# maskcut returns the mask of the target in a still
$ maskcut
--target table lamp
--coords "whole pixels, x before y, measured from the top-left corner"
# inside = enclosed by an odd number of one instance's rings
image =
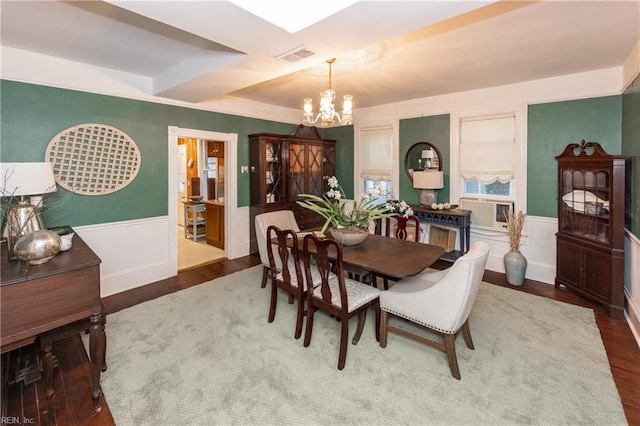
[[[421,189],[420,198],[420,204],[424,206],[430,206],[435,203],[437,203],[437,194],[435,190],[443,188],[443,171],[415,171],[413,174],[413,187],[417,189]]]
[[[423,159],[424,165],[424,169],[429,169],[434,166],[433,165],[434,151],[430,149],[426,149],[421,151],[421,158]]]
[[[55,180],[51,163],[33,163],[23,162],[21,163],[0,163],[0,195],[9,199],[6,209],[3,235],[6,234],[8,246],[9,260],[17,260],[13,249],[15,242],[24,235],[42,229],[46,229],[40,214],[42,206],[34,206],[26,196],[40,195],[50,192],[56,191]],[[16,197],[20,197],[16,203],[14,202]]]

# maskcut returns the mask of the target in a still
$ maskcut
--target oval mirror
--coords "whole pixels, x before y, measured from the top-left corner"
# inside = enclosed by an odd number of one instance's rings
[[[427,170],[442,171],[442,158],[440,152],[436,146],[428,142],[417,142],[409,148],[405,156],[405,171],[409,180],[413,182],[413,177],[412,175],[414,171],[423,171]]]

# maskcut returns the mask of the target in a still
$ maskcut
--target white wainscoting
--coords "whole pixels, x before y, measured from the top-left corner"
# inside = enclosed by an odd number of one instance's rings
[[[168,216],[74,227],[75,232],[86,242],[101,259],[101,297],[105,297],[168,278],[177,275],[177,261],[171,257],[177,255],[177,248],[171,248],[168,229],[175,229],[168,226]],[[238,208],[237,228],[229,231],[238,233],[237,246],[230,248],[234,258],[249,255],[249,207]]]
[[[628,303],[626,312],[628,322],[639,346],[640,344],[640,240],[628,231],[625,238],[625,292]]]

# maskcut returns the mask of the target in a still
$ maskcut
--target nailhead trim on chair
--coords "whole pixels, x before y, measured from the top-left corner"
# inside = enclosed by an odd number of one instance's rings
[[[443,330],[418,320],[392,310],[384,308],[381,307],[381,310],[385,311],[394,315],[400,317],[404,318],[413,322],[421,325],[425,327],[439,332],[445,334],[456,334],[460,329],[453,331]]]

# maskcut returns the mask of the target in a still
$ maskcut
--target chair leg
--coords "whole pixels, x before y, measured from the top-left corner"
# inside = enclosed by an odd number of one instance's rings
[[[466,320],[462,327],[462,331],[465,342],[468,348],[474,350],[475,348],[472,339],[469,326],[468,319]]]
[[[379,339],[380,347],[382,348],[386,348],[387,342],[387,335],[388,333],[387,328],[388,314],[386,311],[382,310],[380,313],[379,335]]]
[[[374,305],[375,313],[375,331],[376,341],[380,342],[380,323],[381,311],[379,301]]]
[[[263,272],[261,284],[261,288],[265,288],[266,287],[267,279],[269,272],[269,268],[263,265]]]
[[[268,322],[271,323],[274,321],[275,317],[276,310],[277,304],[277,287],[274,281],[272,279],[271,294],[270,309],[269,313]]]
[[[457,361],[455,345],[456,334],[444,334],[445,345],[445,349],[447,356],[452,376],[460,381],[460,377],[461,378]]]
[[[304,343],[303,342],[304,347],[308,347],[310,344],[312,332],[313,325],[313,321],[315,309],[311,306],[308,306],[307,311],[307,318],[305,334]]]
[[[358,316],[358,324],[356,330],[356,331],[352,340],[352,344],[355,345],[357,344],[361,336],[364,326],[366,319],[367,310],[363,310]]]
[[[348,333],[348,318],[344,317],[341,321],[341,332],[340,345],[338,365],[338,369],[341,370],[344,368],[346,361],[346,356],[348,344],[347,343],[349,331]]]
[[[304,298],[299,298],[298,302],[297,313],[296,327],[295,334],[295,339],[299,339],[301,337],[304,311]]]

